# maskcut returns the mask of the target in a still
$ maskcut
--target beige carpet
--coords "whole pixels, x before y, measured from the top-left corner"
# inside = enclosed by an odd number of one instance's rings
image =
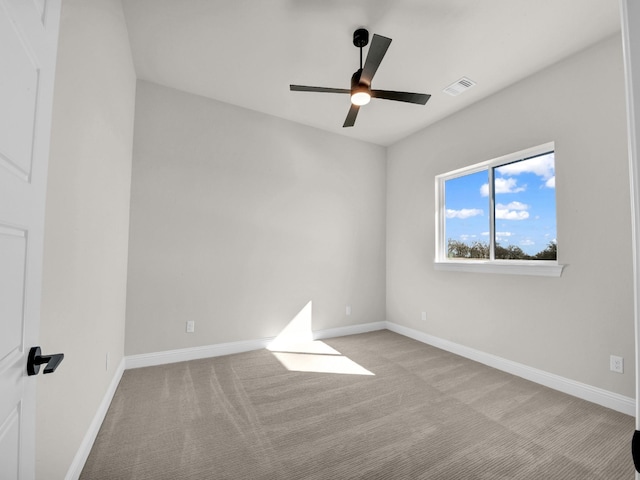
[[[267,350],[126,371],[80,478],[84,480],[283,479],[452,479],[621,480],[634,478],[630,447],[635,419],[521,379],[387,331],[324,340],[316,354],[276,354]],[[289,371],[284,365],[312,370],[355,371],[372,375]]]

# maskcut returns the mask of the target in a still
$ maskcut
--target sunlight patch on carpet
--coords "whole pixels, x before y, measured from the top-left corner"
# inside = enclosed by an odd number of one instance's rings
[[[376,375],[371,372],[320,340],[313,340],[312,321],[312,301],[309,301],[298,313],[272,342],[267,347],[286,369],[291,371],[361,375]]]
[[[346,356],[338,355],[312,354],[281,352],[273,352],[273,354],[282,364],[286,368],[291,371],[323,373],[345,374],[358,375],[375,375]]]

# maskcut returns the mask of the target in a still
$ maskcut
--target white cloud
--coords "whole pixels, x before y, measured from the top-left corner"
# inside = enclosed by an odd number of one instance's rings
[[[555,176],[553,176],[546,181],[545,186],[548,188],[555,188]]]
[[[528,246],[535,245],[535,242],[529,239],[525,239],[525,240],[520,241],[520,245],[524,246]]]
[[[528,210],[530,206],[517,201],[513,201],[506,205],[500,204],[498,203],[496,206],[497,209],[501,209],[516,210],[520,211],[523,210]]]
[[[554,161],[554,153],[548,153],[550,154],[540,156],[530,159],[513,163],[499,167],[497,170],[501,175],[509,176],[518,175],[522,173],[533,173],[547,180],[551,179],[555,174]]]
[[[495,194],[508,193],[516,193],[521,192],[526,190],[526,185],[519,187],[517,185],[517,180],[513,178],[495,178],[494,182]]]
[[[513,201],[506,205],[498,203],[496,206],[495,215],[496,219],[513,220],[524,220],[530,217],[528,211],[529,205],[517,201]]]
[[[508,238],[512,236],[514,234],[511,232],[496,232],[496,239],[498,242],[502,242],[507,241],[505,242],[509,243]]]
[[[446,218],[455,218],[464,219],[475,216],[479,215],[483,215],[483,210],[479,209],[462,209],[458,210],[448,209],[446,211]]]
[[[521,211],[514,210],[510,210],[506,208],[501,209],[497,208],[495,214],[496,219],[509,220],[524,220],[529,218],[529,213],[525,210],[519,210]]]
[[[526,185],[520,186],[517,185],[517,179],[513,178],[494,178],[494,184],[495,194],[510,193],[516,193],[521,192],[526,190]],[[480,192],[481,196],[486,197],[489,195],[489,185],[484,183],[481,187]]]

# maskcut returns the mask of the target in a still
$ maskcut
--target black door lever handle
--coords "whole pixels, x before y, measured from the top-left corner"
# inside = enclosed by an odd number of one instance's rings
[[[62,361],[64,357],[63,353],[48,355],[41,355],[41,350],[39,346],[31,348],[28,355],[27,372],[29,376],[35,375],[39,373],[40,365],[47,364],[43,372],[44,374],[53,373]]]

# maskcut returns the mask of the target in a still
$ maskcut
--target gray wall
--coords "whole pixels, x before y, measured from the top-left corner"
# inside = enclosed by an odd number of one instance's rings
[[[385,149],[254,112],[139,80],[137,94],[132,185],[127,307],[126,348],[127,355],[276,336],[308,302],[312,300],[313,330],[385,320]],[[185,321],[195,320],[195,334],[185,334]],[[345,316],[345,305],[352,305],[352,316]]]
[[[630,209],[623,66],[620,37],[616,36],[533,76],[390,147],[387,160],[387,320],[517,362],[634,398],[634,349]],[[555,141],[559,262],[567,265],[561,278],[551,278],[434,271],[434,175],[550,141]],[[625,357],[625,373],[621,375],[609,371],[609,354]],[[427,322],[421,321],[420,311],[427,311]]]
[[[45,352],[65,352],[65,359],[54,375],[39,376],[37,390],[37,477],[44,480],[64,478],[123,356],[130,184],[135,94],[135,75],[120,0],[63,0],[53,116],[44,245],[43,290],[40,342]],[[110,356],[109,369],[104,368],[107,352]]]

